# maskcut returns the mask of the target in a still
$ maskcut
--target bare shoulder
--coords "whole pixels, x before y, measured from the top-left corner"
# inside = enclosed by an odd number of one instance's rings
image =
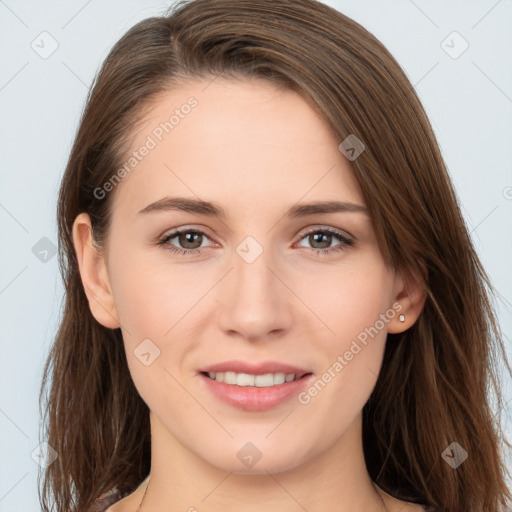
[[[416,504],[409,502],[402,501],[396,500],[399,502],[388,508],[390,512],[432,512],[430,508],[427,508],[421,505]]]
[[[143,492],[141,495],[140,488],[129,494],[123,497],[114,503],[112,503],[109,507],[105,509],[105,512],[132,512],[138,509],[141,499],[142,501]]]
[[[129,507],[133,505],[133,493],[130,494],[125,492],[121,492],[114,488],[113,490],[109,491],[99,498],[87,512],[123,512],[126,510],[131,510]],[[127,504],[128,508],[126,508]]]
[[[420,505],[404,501],[396,500],[391,504],[386,503],[387,509],[388,507],[389,512],[427,512],[427,509]]]
[[[404,504],[403,508],[399,509],[400,511],[401,512],[427,512],[427,508],[424,508],[426,507],[420,505],[407,502],[403,502]]]
[[[119,499],[103,511],[106,512],[132,512],[138,509],[143,496],[148,480],[147,477],[139,486],[138,488],[131,493],[119,497]]]
[[[421,505],[406,501],[403,501],[393,497],[381,489],[379,491],[389,512],[433,512],[430,508],[425,507]]]

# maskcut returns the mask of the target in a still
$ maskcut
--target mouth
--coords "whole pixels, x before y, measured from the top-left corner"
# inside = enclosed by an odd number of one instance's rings
[[[202,381],[211,394],[217,399],[232,407],[246,411],[264,411],[277,406],[289,400],[300,392],[313,377],[313,373],[300,368],[285,364],[270,362],[258,364],[253,364],[240,361],[232,361],[211,366],[199,372]]]
[[[250,386],[263,388],[264,387],[271,387],[299,380],[310,373],[303,373],[299,374],[291,373],[281,373],[283,372],[260,374],[239,373],[232,371],[227,371],[225,372],[202,372],[202,374],[212,380],[230,385],[234,385],[244,387],[248,387]]]

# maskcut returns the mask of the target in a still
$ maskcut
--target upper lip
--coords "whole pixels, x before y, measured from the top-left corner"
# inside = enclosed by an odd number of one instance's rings
[[[199,370],[203,373],[216,372],[228,372],[243,373],[255,375],[261,375],[274,373],[296,374],[299,378],[310,372],[302,368],[285,363],[274,361],[265,361],[258,363],[251,363],[240,360],[232,360],[211,365]]]

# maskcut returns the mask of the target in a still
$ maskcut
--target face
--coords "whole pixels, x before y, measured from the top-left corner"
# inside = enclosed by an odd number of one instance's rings
[[[398,274],[384,264],[360,189],[348,161],[337,147],[341,142],[299,94],[256,80],[193,82],[167,92],[152,103],[131,141],[125,177],[107,193],[113,194],[112,226],[105,248],[104,269],[114,317],[120,321],[128,365],[138,391],[151,410],[153,442],[179,446],[212,465],[233,472],[286,471],[336,448],[359,418],[379,375],[387,333],[396,326],[402,305],[396,305],[405,284]],[[312,203],[339,202],[331,211],[304,207]],[[128,162],[134,150],[136,161]]]

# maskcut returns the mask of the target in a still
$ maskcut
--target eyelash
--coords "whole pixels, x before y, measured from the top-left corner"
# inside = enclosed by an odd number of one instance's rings
[[[330,248],[324,249],[308,248],[320,254],[331,254],[346,249],[347,246],[354,246],[354,240],[335,230],[328,228],[314,228],[302,235],[300,241],[312,234],[320,233],[332,235],[342,243]],[[196,253],[201,252],[201,249],[183,249],[169,244],[169,241],[177,236],[186,233],[190,233],[199,234],[209,238],[205,232],[197,229],[184,229],[180,230],[177,230],[157,240],[157,246],[166,246],[165,249],[177,254],[184,256],[191,256]]]

